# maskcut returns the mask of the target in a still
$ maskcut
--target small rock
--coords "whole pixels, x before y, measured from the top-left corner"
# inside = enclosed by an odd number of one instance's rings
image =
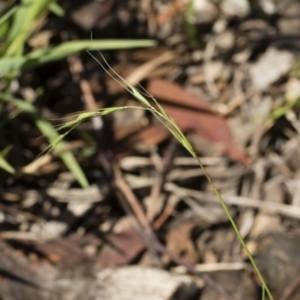
[[[92,204],[91,203],[87,203],[81,202],[83,203],[68,203],[67,208],[73,215],[77,217],[81,216],[91,208]]]
[[[281,34],[286,35],[296,35],[298,36],[300,29],[300,20],[299,16],[300,12],[300,3],[298,2],[293,2],[295,3],[290,3],[283,12],[283,16],[279,19],[278,23],[278,27]]]
[[[159,269],[138,267],[124,267],[117,269],[104,269],[97,274],[98,281],[95,286],[95,289],[103,300],[108,299],[114,300],[121,299],[127,300],[132,299],[136,300],[141,299],[148,300],[186,299],[195,299],[195,295],[197,294],[197,289],[191,278],[187,276],[181,276],[171,275],[167,272]],[[178,295],[181,297],[172,298]],[[92,299],[92,297],[88,297],[88,299]]]
[[[67,223],[56,221],[48,221],[50,222],[37,223],[33,224],[30,231],[35,234],[37,238],[48,239],[53,239],[59,237],[64,233],[67,228]]]
[[[276,6],[273,0],[261,0],[260,2],[260,6],[264,13],[268,14],[269,15],[275,14],[276,12]]]
[[[250,74],[253,82],[256,87],[261,90],[265,90],[272,84],[279,80],[283,75],[287,74],[291,67],[294,61],[294,55],[288,51],[284,51],[278,50],[274,48],[269,48],[266,53],[263,54],[255,64],[253,64],[250,70]]]
[[[249,14],[250,10],[249,2],[246,0],[226,0],[221,2],[221,8],[222,10],[227,16],[232,17],[234,16],[243,17]]]
[[[199,24],[202,23],[208,23],[213,22],[215,18],[216,18],[218,13],[215,5],[212,4],[211,1],[207,0],[194,0],[195,19],[195,23]]]
[[[223,50],[227,50],[227,51],[233,48],[235,43],[235,37],[233,32],[231,31],[226,31],[224,32],[218,36],[216,40],[216,44],[219,48]]]
[[[71,18],[72,18],[74,22],[86,30],[91,30],[95,25],[99,17],[99,12],[101,8],[102,4],[98,1],[94,1],[90,2],[87,1],[87,2],[71,14]]]
[[[210,61],[212,62],[207,62],[204,66],[205,76],[206,76],[211,80],[215,81],[220,79],[225,80],[227,80],[230,76],[231,75],[230,68],[227,66],[221,61]]]

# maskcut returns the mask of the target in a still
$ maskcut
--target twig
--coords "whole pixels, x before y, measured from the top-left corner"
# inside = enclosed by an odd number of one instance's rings
[[[207,67],[209,62],[211,61],[214,54],[215,48],[216,47],[214,38],[212,38],[207,45],[204,52],[204,69],[205,81],[208,89],[210,93],[213,98],[217,98],[219,96],[219,92],[216,87],[214,80],[209,72]]]
[[[174,138],[172,140],[165,152],[162,164],[162,169],[161,171],[156,178],[155,182],[152,186],[151,191],[148,202],[147,211],[147,219],[151,222],[152,222],[154,218],[156,213],[155,208],[155,203],[159,197],[159,195],[161,191],[162,185],[163,185],[167,174],[169,170],[173,160],[175,156],[177,145],[177,144]]]
[[[154,263],[159,267],[161,267],[161,263],[157,254],[156,250],[150,245],[153,245],[152,237],[151,233],[150,235],[148,230],[148,234],[145,234],[145,230],[137,220],[130,206],[127,202],[123,194],[122,194],[117,188],[116,193],[121,204],[124,210],[129,217],[130,215],[132,219],[136,229],[139,232],[152,256],[153,260],[154,258]]]
[[[211,272],[229,271],[245,270],[248,266],[246,263],[242,262],[222,262],[218,263],[210,263],[198,264],[194,266],[195,270],[199,272],[206,272],[213,273]],[[187,270],[182,266],[178,266],[172,269],[174,270],[174,271],[181,274],[185,274]]]
[[[133,86],[137,85],[140,82],[152,72],[159,66],[175,58],[174,54],[173,53],[168,51],[151,60],[136,68],[125,80],[127,83]]]
[[[85,107],[88,111],[94,111],[98,110],[98,106],[97,105],[90,86],[87,80],[86,80],[80,77],[83,71],[83,66],[79,57],[73,55],[68,58],[68,60],[70,68],[70,72],[72,73],[73,81],[79,84],[81,90],[83,95]],[[92,118],[92,122],[94,130],[98,130],[102,128],[103,124],[102,117],[99,115]]]
[[[177,195],[173,194],[171,194],[168,200],[167,204],[164,209],[161,215],[155,220],[153,224],[153,228],[154,230],[158,230],[166,221],[171,215],[173,212],[177,204],[180,199]]]
[[[130,206],[139,222],[143,227],[144,229],[148,230],[151,228],[148,221],[139,205],[137,200],[134,194],[128,185],[124,180],[122,177],[121,171],[120,171],[119,167],[115,164],[113,168],[114,172],[114,181],[115,185],[125,196],[127,201],[129,202]]]
[[[129,170],[133,170],[137,168],[142,167],[152,166],[152,162],[150,158],[146,157],[130,156],[132,157],[125,157],[120,160],[120,165],[122,169]],[[199,157],[199,158],[205,166],[223,166],[225,162],[225,159],[221,157]],[[178,157],[174,158],[173,163],[176,166],[196,166],[198,167],[197,161],[192,157]]]
[[[9,213],[17,215],[21,215],[28,220],[32,220],[34,221],[38,220],[42,220],[44,219],[39,216],[37,216],[27,212],[25,212],[11,206],[6,205],[2,204],[0,204],[0,210],[5,211]]]
[[[268,201],[263,201],[255,199],[243,197],[235,196],[228,196],[224,195],[223,198],[228,205],[235,205],[256,208],[269,213],[279,213],[283,215],[295,218],[300,219],[300,208],[295,206],[288,205],[276,203]],[[215,203],[219,203],[215,196],[216,195],[201,192],[194,190],[190,189],[182,188],[172,183],[166,183],[164,187],[166,190],[174,193],[181,197],[189,196],[197,200],[205,202]]]

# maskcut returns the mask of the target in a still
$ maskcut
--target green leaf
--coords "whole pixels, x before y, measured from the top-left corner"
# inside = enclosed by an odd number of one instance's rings
[[[65,14],[65,12],[61,6],[54,2],[49,5],[49,10],[56,15],[60,17],[63,17]]]
[[[0,72],[4,75],[9,73],[9,72],[36,67],[46,63],[62,59],[68,56],[79,52],[84,50],[88,50],[92,51],[97,50],[120,49],[132,48],[139,47],[149,47],[155,45],[155,42],[150,40],[83,40],[79,41],[69,41],[57,46],[51,46],[41,49],[36,50],[24,56],[16,57],[2,57],[0,60]]]
[[[59,135],[57,132],[49,122],[36,116],[34,117],[36,125],[42,133],[48,140],[51,146],[58,150],[58,151],[64,148],[65,143],[61,141],[65,135]],[[67,151],[59,154],[60,157],[66,166],[70,171],[79,183],[83,188],[87,188],[89,185],[87,180],[81,168],[76,160],[74,156],[71,151]]]
[[[14,174],[15,172],[14,168],[6,161],[2,155],[1,153],[0,156],[0,168],[1,168],[8,172],[9,173]]]
[[[148,100],[134,87],[130,85],[128,85],[130,91],[133,96],[143,104],[147,107],[151,107],[151,106]]]
[[[14,6],[0,18],[0,25],[1,25],[7,20],[15,13],[18,8],[18,6]]]
[[[61,154],[60,155],[61,158],[70,171],[76,179],[80,185],[84,188],[90,187],[87,179],[77,161],[72,153],[73,152],[68,151]]]
[[[40,1],[32,0],[22,0],[18,8],[14,14],[13,22],[10,30],[7,37],[6,44],[6,48],[4,52],[4,56],[22,56],[24,44],[28,37],[34,29],[34,25],[37,18],[40,18],[42,14],[47,12],[49,5],[55,0],[38,0]]]
[[[101,115],[105,115],[121,110],[128,108],[126,107],[109,107],[111,108],[107,108],[101,109]]]

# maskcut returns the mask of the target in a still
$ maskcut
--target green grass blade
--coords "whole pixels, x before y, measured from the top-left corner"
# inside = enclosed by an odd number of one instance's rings
[[[247,246],[235,222],[232,217],[228,208],[224,200],[214,184],[212,180],[199,158],[193,150],[192,155],[197,161],[209,183],[211,186],[221,205],[229,220],[239,240],[239,241],[244,249],[252,265],[262,284],[262,288],[265,289],[266,292],[271,300],[273,300],[272,294],[269,290],[267,285],[258,267]]]
[[[1,156],[0,157],[0,168],[1,168],[8,172],[9,173],[14,174],[15,172],[14,168]]]
[[[188,36],[191,41],[196,41],[197,29],[195,21],[196,10],[195,9],[195,4],[193,0],[189,0],[187,9],[186,10],[184,14],[184,27],[186,32]]]
[[[9,146],[7,147],[3,150],[0,153],[0,168],[1,168],[8,172],[9,173],[14,174],[15,172],[14,168],[6,161],[4,157],[6,156],[11,149],[11,147]]]
[[[49,5],[55,0],[38,0],[40,1],[32,0],[22,0],[19,6],[14,15],[13,21],[12,25],[7,37],[6,42],[6,48],[4,52],[4,56],[21,56],[23,52],[24,44],[28,37],[34,29],[34,24],[37,18],[39,18],[44,13],[48,11]]]
[[[18,7],[19,6],[14,6],[0,18],[0,26],[6,21],[17,11]]]
[[[9,102],[16,106],[16,108],[23,112],[26,112],[32,118],[35,123],[37,127],[41,132],[47,139],[50,145],[54,148],[53,145],[54,144],[56,150],[58,150],[59,155],[63,162],[83,188],[87,188],[89,185],[87,180],[83,172],[71,151],[60,152],[64,147],[65,143],[59,140],[60,136],[52,125],[52,124],[42,118],[38,115],[34,106],[20,99],[18,99],[6,94],[0,93],[0,99],[4,101]]]
[[[65,58],[70,55],[86,50],[94,51],[99,49],[103,50],[124,49],[140,47],[149,47],[155,45],[155,42],[151,40],[96,40],[92,41],[88,40],[82,40],[80,41],[74,41],[66,42],[60,45],[56,46],[51,46],[41,49],[36,50],[32,52],[27,55],[18,57],[2,57],[0,60],[0,73],[5,75],[13,71],[31,68],[39,66],[43,64],[55,61]]]
[[[89,186],[89,183],[86,177],[77,161],[72,153],[73,152],[68,151],[67,152],[61,153],[60,156],[65,165],[66,165],[75,178],[81,186],[81,187],[86,188],[90,187]]]
[[[50,11],[59,17],[61,17],[65,16],[65,12],[62,7],[58,4],[54,2],[52,2],[51,4],[50,2],[49,9]]]
[[[60,157],[66,166],[70,171],[79,183],[83,188],[87,188],[89,185],[87,180],[81,168],[75,158],[73,154],[69,151],[61,153],[60,152],[64,147],[65,143],[63,141],[59,141],[57,140],[61,137],[49,122],[43,119],[36,116],[34,116],[36,126],[37,126],[43,135],[47,138],[49,143],[52,146],[54,143],[54,147],[58,152]]]

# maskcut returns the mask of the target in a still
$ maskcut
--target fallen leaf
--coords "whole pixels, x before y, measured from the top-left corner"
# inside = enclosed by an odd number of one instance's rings
[[[14,245],[14,247],[24,249],[26,252],[36,254],[38,258],[42,258],[52,263],[62,262],[67,265],[70,265],[81,262],[94,262],[94,258],[86,253],[82,248],[82,243],[87,242],[93,242],[93,237],[81,238],[74,237],[60,238],[42,242],[37,242],[28,240],[8,239],[11,245]]]
[[[188,262],[194,264],[199,262],[199,258],[191,238],[191,233],[194,228],[199,224],[194,221],[185,223],[179,225],[181,226],[176,226],[176,228],[172,228],[167,234],[166,239],[167,249],[172,253],[182,258]]]
[[[145,245],[141,237],[138,232],[132,230],[128,230],[120,233],[113,233],[108,236],[107,239],[109,243],[105,244],[100,254],[97,258],[97,262],[104,266],[113,267],[118,265],[122,265],[130,263],[139,254],[145,249]]]
[[[147,89],[150,94],[160,102],[166,111],[174,120],[183,132],[190,132],[194,133],[201,138],[204,138],[213,142],[221,144],[223,147],[223,152],[229,155],[233,160],[238,161],[246,165],[250,164],[249,158],[238,149],[232,142],[232,136],[228,124],[224,118],[214,113],[206,102],[196,96],[189,93],[176,84],[164,80],[156,79],[149,82]]]

